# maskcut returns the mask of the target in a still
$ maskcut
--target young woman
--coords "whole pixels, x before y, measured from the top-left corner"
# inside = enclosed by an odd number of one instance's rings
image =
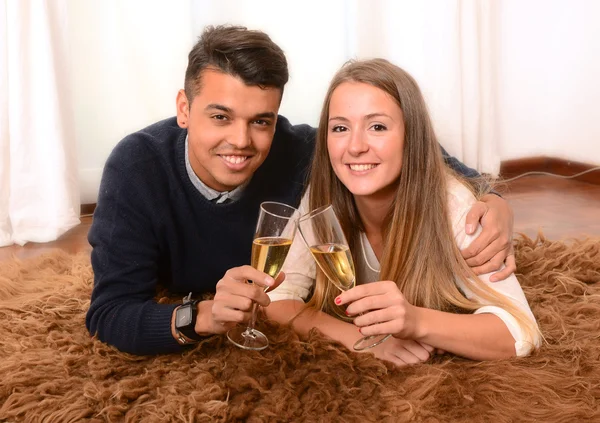
[[[460,180],[444,164],[423,97],[414,79],[400,68],[383,59],[349,62],[335,76],[328,90],[321,115],[309,188],[304,197],[301,207],[303,213],[332,203],[348,241],[356,267],[357,287],[343,293],[335,289],[326,289],[327,278],[317,276],[317,269],[309,252],[297,234],[285,265],[286,280],[270,294],[272,302],[266,309],[268,317],[283,322],[291,321],[295,330],[304,335],[313,327],[350,348],[362,335],[393,334],[388,340],[368,351],[383,359],[400,365],[426,360],[435,348],[476,360],[488,360],[527,355],[540,344],[540,332],[515,274],[500,282],[489,282],[490,274],[476,276],[461,256],[460,249],[467,247],[480,231],[468,236],[464,230],[467,211],[477,200],[471,186]],[[354,323],[335,317],[335,305],[344,307]]]

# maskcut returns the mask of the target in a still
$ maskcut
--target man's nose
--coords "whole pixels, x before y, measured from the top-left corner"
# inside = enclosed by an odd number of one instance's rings
[[[244,123],[240,122],[234,129],[228,138],[228,143],[234,146],[239,149],[244,149],[251,145],[250,132],[248,126]]]

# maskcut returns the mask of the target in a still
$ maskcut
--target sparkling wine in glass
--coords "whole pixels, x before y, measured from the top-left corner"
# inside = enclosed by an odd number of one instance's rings
[[[331,205],[321,207],[301,217],[298,223],[299,230],[302,237],[319,267],[331,283],[341,291],[346,291],[354,287],[356,282],[354,264],[348,244],[338,219]],[[354,344],[353,348],[358,351],[374,347],[385,341],[391,335],[375,335],[361,338]]]
[[[274,202],[263,202],[260,207],[259,217],[252,246],[251,261],[251,266],[269,275],[274,279],[278,276],[292,244],[296,228],[296,222],[298,215],[297,209],[285,204]],[[227,336],[232,343],[241,348],[252,350],[262,350],[269,345],[268,338],[261,332],[255,329],[258,306],[254,303],[251,319],[247,327],[237,326],[228,331]],[[264,287],[265,293],[269,287]]]

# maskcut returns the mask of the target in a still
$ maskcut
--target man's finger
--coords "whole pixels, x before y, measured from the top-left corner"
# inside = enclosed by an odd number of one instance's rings
[[[499,265],[504,262],[505,258],[508,256],[509,250],[502,242],[497,239],[489,244],[489,245],[472,258],[466,259],[466,263],[472,268],[484,265],[485,264],[495,258],[498,263],[498,267],[491,270],[495,270],[499,269]]]
[[[473,240],[469,246],[461,251],[462,256],[466,261],[478,255],[484,250],[493,242],[499,237],[499,233],[491,230],[484,227],[480,234]]]
[[[240,296],[238,297],[246,298],[263,306],[267,306],[270,304],[270,300],[263,287],[253,283],[241,283],[233,279],[226,279],[220,281],[217,285],[215,299],[228,305],[229,301],[227,295]]]
[[[222,324],[223,325],[242,323],[246,322],[251,318],[251,313],[226,307],[222,307],[214,311],[214,321]]]
[[[505,263],[506,267],[490,276],[490,281],[493,282],[501,281],[507,278],[516,271],[516,263],[514,254],[510,254],[506,259]]]
[[[242,266],[230,269],[226,272],[224,277],[239,282],[244,282],[248,280],[252,281],[258,285],[265,287],[274,285],[275,281],[272,277],[248,265],[244,265],[246,266]]]
[[[480,201],[478,201],[473,205],[469,211],[466,216],[465,229],[467,234],[470,235],[474,233],[480,220],[487,212],[488,208],[486,204]]]

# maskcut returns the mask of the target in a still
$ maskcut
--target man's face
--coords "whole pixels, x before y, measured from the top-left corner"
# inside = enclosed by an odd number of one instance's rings
[[[180,126],[188,129],[189,159],[193,170],[203,183],[218,191],[229,191],[249,180],[268,155],[274,135],[281,95],[281,90],[273,87],[261,88],[257,86],[248,86],[239,78],[211,69],[205,69],[201,74],[201,87],[190,104],[183,90],[179,91],[177,98],[177,119]]]

